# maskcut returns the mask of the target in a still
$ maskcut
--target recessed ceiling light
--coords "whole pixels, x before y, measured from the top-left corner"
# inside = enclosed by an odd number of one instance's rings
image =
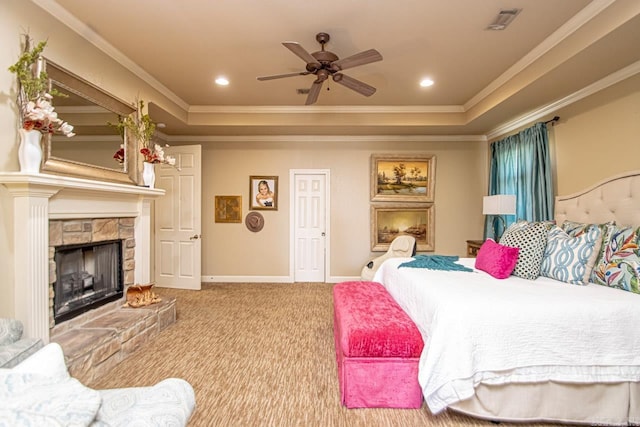
[[[434,83],[434,81],[428,78],[426,78],[420,81],[420,86],[423,87],[428,87],[433,85]]]
[[[219,77],[215,79],[215,83],[221,86],[225,86],[229,84],[229,80],[227,78],[223,77]]]

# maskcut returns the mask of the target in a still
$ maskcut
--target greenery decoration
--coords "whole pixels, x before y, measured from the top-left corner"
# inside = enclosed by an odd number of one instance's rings
[[[31,47],[32,42],[29,36],[25,35],[23,52],[16,63],[8,68],[17,77],[19,88],[17,103],[20,110],[21,126],[27,130],[37,130],[43,133],[49,133],[60,132],[69,137],[74,136],[73,127],[59,118],[50,101],[54,95],[63,96],[62,94],[49,88],[49,79],[44,67],[44,61],[42,54],[47,43],[46,41],[42,41]]]
[[[119,121],[117,124],[109,123],[117,129],[120,134],[123,138],[127,129],[133,137],[137,140],[140,145],[140,153],[142,154],[144,162],[153,163],[164,163],[172,166],[176,166],[176,159],[172,156],[166,155],[162,146],[151,141],[156,131],[156,125],[147,113],[142,113],[145,103],[141,99],[138,103],[138,109],[135,114],[124,116],[120,116]],[[113,156],[116,161],[124,163],[124,147],[121,147]]]

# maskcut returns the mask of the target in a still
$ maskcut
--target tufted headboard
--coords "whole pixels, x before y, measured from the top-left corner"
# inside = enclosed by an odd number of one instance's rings
[[[555,213],[554,217],[558,225],[562,224],[565,220],[587,223],[602,223],[613,220],[617,225],[632,226],[640,226],[640,170],[636,171],[631,171],[616,175],[600,182],[591,187],[580,192],[565,196],[557,196],[555,200]]]

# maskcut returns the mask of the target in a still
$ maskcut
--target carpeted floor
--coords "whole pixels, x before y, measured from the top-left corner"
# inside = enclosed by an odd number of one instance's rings
[[[395,426],[495,426],[491,423],[448,412],[433,417],[425,405],[418,410],[394,409],[347,409],[340,404],[333,338],[332,284],[298,284],[235,283],[231,284],[205,284],[200,292],[157,288],[159,296],[176,296],[178,321],[108,374],[88,386],[96,388],[111,388],[150,385],[168,377],[183,377],[194,386],[197,407],[189,426]]]

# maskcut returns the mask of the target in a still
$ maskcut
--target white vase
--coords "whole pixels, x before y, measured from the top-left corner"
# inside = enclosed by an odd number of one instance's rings
[[[19,161],[20,167],[20,171],[24,173],[39,173],[42,159],[42,150],[40,142],[42,137],[42,132],[35,130],[26,130],[21,128],[19,129],[20,139],[20,144],[18,150]]]
[[[155,181],[155,177],[154,164],[152,163],[145,162],[143,163],[143,167],[142,176],[144,185],[150,188],[154,188]]]

